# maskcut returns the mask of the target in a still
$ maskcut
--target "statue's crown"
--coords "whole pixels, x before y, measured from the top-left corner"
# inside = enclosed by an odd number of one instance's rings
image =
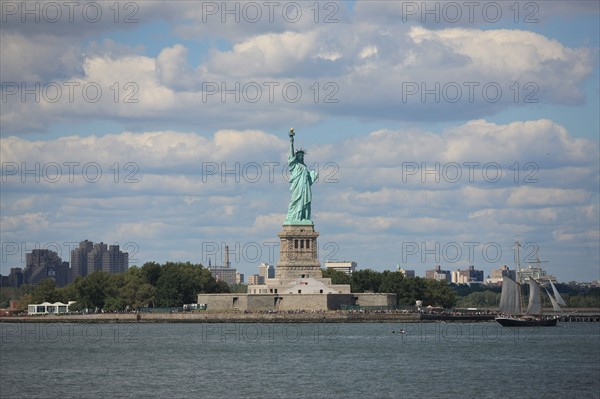
[[[308,152],[305,149],[301,148],[297,150],[296,153],[296,154],[303,153],[301,154],[305,154]]]

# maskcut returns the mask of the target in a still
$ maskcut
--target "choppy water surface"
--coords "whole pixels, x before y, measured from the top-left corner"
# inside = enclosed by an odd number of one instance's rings
[[[130,398],[147,397],[196,398],[499,398],[598,398],[600,393],[600,325],[596,323],[565,323],[553,328],[504,328],[494,323],[460,324],[394,324],[376,323],[354,324],[92,324],[17,324],[1,323],[0,328],[0,398]]]

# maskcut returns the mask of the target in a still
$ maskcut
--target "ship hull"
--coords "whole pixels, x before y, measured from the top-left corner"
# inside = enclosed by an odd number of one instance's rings
[[[500,324],[505,327],[544,327],[557,326],[558,318],[539,319],[519,318],[498,317],[494,320]]]

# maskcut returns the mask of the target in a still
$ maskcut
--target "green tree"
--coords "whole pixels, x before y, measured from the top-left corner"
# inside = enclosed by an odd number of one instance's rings
[[[495,308],[499,306],[500,294],[490,290],[485,291],[480,291],[474,292],[464,297],[458,299],[456,306],[459,307]]]
[[[9,297],[5,291],[0,291],[0,308],[5,308],[9,307],[10,301],[11,298]]]
[[[403,274],[395,271],[386,270],[382,274],[381,279],[380,292],[384,292],[395,293],[397,294],[401,292],[403,288],[403,283],[405,278]]]
[[[62,288],[58,288],[57,291],[62,299],[61,302],[66,303],[70,301],[76,301],[78,295],[75,289],[75,285],[71,283]]]
[[[103,310],[111,312],[114,311],[120,311],[124,310],[126,305],[125,304],[122,298],[109,296],[105,298],[104,303]]]
[[[164,268],[159,264],[155,262],[147,262],[142,266],[141,270],[142,274],[141,274],[145,281],[155,287],[159,279]]]
[[[418,277],[413,278],[404,278],[402,281],[401,287],[397,295],[397,304],[400,305],[411,306],[415,306],[416,300],[423,300],[424,285],[425,287],[424,279]]]
[[[429,279],[425,279],[425,288],[423,302],[425,306],[431,305],[432,306],[440,306],[444,308],[451,308],[455,306],[457,299],[457,295],[448,285],[445,281],[440,281]]]
[[[375,293],[380,292],[381,279],[381,273],[369,269],[355,271],[352,275],[351,288],[352,292],[360,293],[365,292],[371,292]]]
[[[147,306],[154,307],[156,300],[156,288],[148,282],[147,276],[145,271],[135,267],[133,267],[128,269],[124,276],[123,286],[120,289],[120,295],[123,300],[124,306],[134,309]],[[160,276],[160,270],[158,274]]]
[[[81,309],[93,309],[97,308],[102,309],[107,295],[107,290],[110,280],[110,276],[108,273],[101,271],[96,271],[82,278],[77,277],[74,283],[77,294],[77,301],[76,308]]]
[[[138,287],[136,294],[135,300],[130,306],[135,309],[137,309],[140,307],[155,307],[156,300],[157,296],[157,288],[148,283],[145,283]]]
[[[332,284],[346,284],[350,285],[352,282],[352,277],[349,275],[341,271],[327,268],[327,269],[322,270],[322,274],[324,278],[331,278]]]
[[[26,312],[28,311],[28,305],[36,303],[33,299],[33,297],[31,293],[26,293],[20,298],[20,302],[18,308],[19,311]]]
[[[215,292],[224,293],[230,293],[231,291],[230,287],[226,282],[222,281],[217,281],[216,283]]]
[[[50,278],[45,278],[35,287],[32,293],[32,300],[36,303],[49,302],[51,303],[63,301],[63,299],[61,291],[58,291],[54,280]]]
[[[226,292],[228,289],[227,285],[219,284],[212,276],[209,270],[205,269],[200,265],[194,265],[190,263],[173,263],[169,262],[164,265],[160,276],[156,284],[157,305],[160,307],[170,307],[181,306],[186,303],[196,303],[198,293]]]

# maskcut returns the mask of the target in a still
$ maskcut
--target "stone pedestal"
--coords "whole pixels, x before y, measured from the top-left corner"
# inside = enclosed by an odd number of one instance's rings
[[[322,273],[318,256],[318,249],[317,238],[320,234],[314,230],[314,225],[310,224],[296,225],[284,225],[282,231],[278,233],[280,240],[280,255],[276,270],[276,279],[284,280],[302,278],[309,278],[322,279]]]

